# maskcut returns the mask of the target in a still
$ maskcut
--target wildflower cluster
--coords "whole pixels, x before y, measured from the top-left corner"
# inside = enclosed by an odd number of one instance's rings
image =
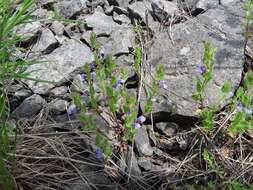
[[[203,102],[205,97],[204,96],[204,92],[209,82],[212,80],[213,76],[213,70],[215,61],[214,60],[215,49],[212,46],[210,42],[206,42],[205,41],[204,46],[205,52],[204,50],[203,64],[198,66],[198,68],[197,69],[200,74],[197,78],[196,92],[193,95],[193,99],[200,101],[202,108],[204,103]]]
[[[129,76],[127,70],[123,67],[119,72],[116,64],[110,55],[104,58],[100,53],[101,47],[96,38],[96,36],[93,32],[90,39],[94,54],[95,62],[92,64],[86,64],[83,73],[80,74],[82,81],[87,83],[89,87],[89,90],[81,93],[73,93],[73,104],[69,106],[67,112],[70,117],[74,115],[78,114],[79,118],[84,124],[84,130],[91,130],[96,132],[96,144],[98,148],[95,153],[98,158],[100,158],[103,152],[110,156],[112,153],[112,148],[108,140],[93,123],[92,118],[92,114],[88,114],[88,110],[91,109],[98,114],[100,113],[99,106],[101,99],[109,109],[112,117],[117,123],[122,123],[124,127],[124,130],[122,134],[124,141],[131,142],[133,141],[136,131],[141,128],[146,119],[145,115],[138,116],[137,97],[130,92],[126,87],[126,80]],[[155,79],[152,86],[148,99],[145,111],[147,113],[152,111],[152,98],[159,94],[158,93],[160,88],[166,89],[167,87],[163,80],[164,72],[164,68],[160,64],[156,71]],[[142,54],[141,50],[138,46],[135,50],[135,59],[134,63],[136,74],[140,76],[141,72]],[[95,82],[98,87],[99,94],[95,92]]]
[[[240,132],[244,132],[248,130],[253,128],[253,115],[252,117],[253,109],[253,101],[252,103],[253,97],[253,72],[249,71],[246,75],[244,81],[243,86],[238,89],[235,96],[231,107],[235,110],[235,115],[230,125],[229,129],[230,131],[235,133]]]
[[[238,89],[234,98],[232,102],[231,109],[235,110],[235,114],[228,129],[232,132],[244,132],[253,127],[252,112],[253,104],[252,106],[253,94],[253,72],[248,72],[245,77],[244,81],[244,85]],[[202,118],[202,122],[204,129],[208,132],[212,131],[214,124],[214,113],[219,109],[215,107],[204,107],[203,103],[204,97],[204,92],[207,85],[213,78],[214,56],[215,50],[209,42],[205,42],[205,47],[204,58],[203,60],[204,64],[199,66],[197,71],[201,74],[197,78],[197,86],[196,91],[193,95],[193,99],[200,101],[201,105],[200,110],[200,115]],[[221,91],[224,95],[221,100],[222,101],[227,93],[231,92],[231,81],[227,81],[222,85]]]
[[[147,91],[147,98],[145,106],[145,112],[148,113],[152,112],[153,103],[156,97],[159,95],[161,89],[162,90],[167,90],[167,86],[164,80],[163,81],[165,73],[164,66],[161,64],[159,64],[156,69],[155,75],[152,83],[152,87]]]

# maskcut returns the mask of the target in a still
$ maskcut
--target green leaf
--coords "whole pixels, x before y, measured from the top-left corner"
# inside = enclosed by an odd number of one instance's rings
[[[251,71],[247,72],[247,73],[244,80],[244,85],[246,89],[249,89],[253,87],[253,71]]]
[[[164,66],[163,64],[159,64],[156,69],[156,80],[163,80],[165,75],[165,71]]]
[[[241,101],[242,103],[245,107],[249,107],[251,103],[251,98],[246,95],[242,95],[241,97]]]
[[[114,95],[112,86],[108,85],[107,84],[106,89],[107,94],[109,97],[113,97],[113,95]]]
[[[237,91],[236,92],[236,97],[239,98],[244,94],[244,90],[243,87],[239,87]]]
[[[201,95],[200,95],[196,93],[192,95],[193,100],[197,101],[201,101]]]
[[[224,93],[229,93],[231,91],[232,85],[231,81],[226,81],[222,87],[221,91]]]

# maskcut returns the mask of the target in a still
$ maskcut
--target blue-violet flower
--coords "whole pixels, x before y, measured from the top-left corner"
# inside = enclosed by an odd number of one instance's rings
[[[138,123],[134,123],[133,126],[136,130],[137,129],[141,128],[141,125]]]
[[[165,89],[167,89],[167,86],[164,80],[160,80],[159,83],[159,87]]]
[[[137,122],[141,124],[145,122],[146,121],[146,117],[142,115],[137,118]]]
[[[103,152],[101,148],[97,148],[95,152],[95,154],[96,158],[100,159],[102,156]]]
[[[207,69],[205,65],[201,65],[199,66],[198,67],[198,72],[202,75],[207,72]]]

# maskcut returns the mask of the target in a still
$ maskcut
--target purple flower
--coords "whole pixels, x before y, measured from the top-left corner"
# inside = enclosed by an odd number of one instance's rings
[[[164,80],[160,80],[158,85],[159,85],[160,88],[167,89],[167,86]]]
[[[237,112],[241,112],[243,109],[243,105],[240,103],[238,103],[236,109]]]
[[[89,92],[85,91],[81,93],[81,96],[84,102],[87,102],[89,99]]]
[[[205,65],[199,65],[198,68],[198,72],[202,75],[207,72],[207,69]]]
[[[91,75],[92,80],[95,80],[96,78],[96,73],[94,71],[90,73]]]
[[[141,125],[140,124],[135,122],[133,125],[133,128],[137,129],[141,128]]]
[[[90,69],[93,70],[95,69],[95,67],[94,63],[90,63]]]
[[[87,75],[84,73],[83,73],[80,75],[81,77],[83,83],[87,78]]]
[[[115,88],[119,88],[123,86],[125,82],[125,80],[121,79],[119,79],[116,83],[116,84],[112,86]]]
[[[102,149],[98,148],[97,148],[95,152],[95,154],[96,158],[100,159],[102,157],[103,153]]]
[[[239,112],[243,111],[248,114],[252,114],[253,112],[251,108],[244,107],[242,104],[243,103],[238,103],[236,109],[237,112]]]
[[[78,111],[78,110],[75,104],[71,104],[68,108],[67,110],[67,114],[70,116],[71,116],[77,113]]]
[[[253,113],[252,110],[253,109],[247,108],[245,106],[244,111],[244,112],[251,115]]]
[[[146,121],[146,117],[142,115],[137,118],[137,122],[141,124],[145,122]]]

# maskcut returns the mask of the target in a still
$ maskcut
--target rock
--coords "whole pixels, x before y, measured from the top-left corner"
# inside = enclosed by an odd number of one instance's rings
[[[138,165],[143,169],[146,171],[150,170],[152,166],[152,164],[150,160],[151,159],[143,158],[144,157],[138,159]]]
[[[138,129],[135,137],[135,145],[138,152],[140,156],[152,156],[153,154],[153,150],[150,144],[148,135],[147,131],[145,127],[140,127],[142,128]]]
[[[174,139],[158,139],[160,140],[159,144],[159,148],[160,147],[163,149],[169,150],[173,150],[178,149],[178,146],[176,146],[177,141],[173,138]]]
[[[45,9],[39,8],[37,8],[33,13],[32,11],[32,15],[36,17],[38,19],[46,19],[50,17],[52,13],[50,10],[50,12]]]
[[[132,68],[134,64],[134,56],[130,54],[129,55],[125,54],[119,56],[118,55],[115,59],[117,66],[121,67],[120,68],[124,67],[128,67],[129,69],[127,70],[132,70]],[[128,75],[130,76],[134,75],[134,72],[130,72],[133,73]]]
[[[82,38],[85,42],[87,44],[90,46],[91,46],[91,44],[90,40],[91,34],[93,32],[89,31],[84,31],[82,34],[81,40]]]
[[[16,32],[16,35],[23,36],[28,36],[26,35],[32,36],[36,35],[41,29],[42,28],[42,24],[38,21],[30,23],[27,23],[17,28],[15,32]]]
[[[188,1],[182,0],[176,0],[178,1],[178,5],[180,9],[186,11],[186,12],[190,12],[191,14],[196,15],[199,13],[206,11],[210,9],[214,9],[218,7],[219,6],[228,5],[232,3],[239,2],[238,0],[221,0],[221,4],[223,5],[219,5],[219,1],[215,0],[186,0]]]
[[[89,9],[89,13],[94,11],[94,9],[98,9],[98,8],[102,10],[100,11],[103,11],[103,7],[108,6],[109,6],[108,2],[105,0],[96,0],[92,1],[87,1],[87,7],[91,8]]]
[[[85,18],[87,26],[93,28],[93,32],[94,32],[98,35],[109,35],[114,31],[119,29],[120,25],[119,25],[113,21],[112,17],[108,16],[103,13],[99,11],[95,10],[95,12],[91,15],[87,15]]]
[[[86,3],[89,0],[66,0],[59,2],[55,4],[55,9],[62,15],[67,18],[70,18],[78,14],[83,9],[87,8]]]
[[[152,148],[154,149],[154,154],[158,156],[164,156],[164,155],[163,151],[156,147]]]
[[[41,34],[38,38],[38,39],[35,45],[33,46],[32,51],[36,53],[37,52],[42,52],[44,54],[48,54],[52,52],[58,45],[58,41],[55,38],[53,34],[50,29],[45,28],[43,30],[42,28]]]
[[[66,81],[74,71],[81,70],[84,66],[85,63],[91,63],[94,59],[91,50],[87,46],[76,40],[72,40],[65,41],[65,43],[50,54],[46,56],[42,57],[45,62],[38,64],[32,65],[28,67],[27,72],[31,72],[31,77],[41,80],[51,81],[51,83],[42,82],[26,81],[26,82],[33,91],[34,92],[40,94],[47,94],[49,90],[55,86],[54,83],[59,84]]]
[[[96,113],[91,111],[90,111],[85,114],[92,116],[93,119],[92,120],[94,125],[97,126],[97,127],[100,131],[102,133],[110,140],[113,140],[111,139],[115,138],[115,132],[112,127],[113,126],[111,126],[107,123],[105,119]],[[84,131],[85,130],[85,126],[83,126]]]
[[[68,92],[68,87],[64,86],[59,86],[61,87],[56,87],[51,90],[50,90],[49,94],[55,96],[63,96],[67,94]]]
[[[69,104],[66,100],[59,99],[55,99],[53,100],[50,102],[49,102],[48,106],[49,114],[52,115],[59,115],[64,113],[65,111],[66,113],[66,110]]]
[[[111,5],[122,7],[127,7],[129,4],[129,0],[107,0],[110,6]]]
[[[55,33],[53,34],[59,35],[63,35],[64,31],[64,26],[61,22],[57,21],[55,21],[51,24],[50,29]]]
[[[25,99],[32,95],[32,94],[31,90],[27,89],[21,85],[19,84],[14,84],[13,86],[12,84],[8,90],[8,95],[12,96],[9,98],[9,102],[11,109],[12,110],[18,107],[23,101]]]
[[[199,9],[204,11],[208,11],[206,10],[217,7],[219,5],[219,1],[213,0],[199,0],[196,5],[196,8],[194,9]],[[225,0],[221,0],[223,5],[224,3],[227,4],[227,1],[226,0],[224,1]],[[228,0],[228,1],[232,1],[231,2],[235,0]]]
[[[155,135],[152,125],[148,125],[146,126],[149,136],[151,145],[153,146],[157,146],[157,141],[158,141]]]
[[[179,127],[176,123],[156,123],[155,126],[156,130],[162,134],[163,134],[169,137],[173,137],[176,133]]]
[[[34,40],[35,42],[35,40],[38,36],[41,31],[42,27],[42,24],[40,22],[36,21],[37,22],[27,23],[18,27],[17,28],[15,31],[15,35],[21,36],[24,37],[29,37],[24,40],[22,40],[22,43],[26,45],[31,45]]]
[[[80,74],[76,75],[73,79],[73,81],[71,85],[70,90],[71,92],[75,92],[86,93],[88,96],[89,94],[89,86],[86,80],[83,80]],[[100,89],[97,81],[95,80],[94,79],[93,85],[95,92],[98,93],[100,92]]]
[[[163,0],[152,0],[151,5],[153,12],[152,12],[154,17],[159,21],[161,22],[165,21],[174,15],[178,12],[178,8],[176,4],[173,2],[171,2]]]
[[[199,0],[186,0],[188,1],[182,0],[177,0],[178,6],[180,9],[185,11],[189,13],[191,13],[196,10],[196,4],[197,4]]]
[[[87,175],[87,183],[80,179],[81,180],[75,180],[75,181],[71,183],[66,183],[68,184],[63,187],[63,190],[89,190],[94,188],[92,187],[96,187],[96,189],[111,190],[116,190],[119,188],[117,184],[112,182],[109,178],[107,173],[102,171],[85,171],[85,172]]]
[[[120,14],[120,15],[115,12],[113,14],[113,20],[117,23],[119,24],[130,25],[131,23],[130,19],[125,15],[124,14]]]
[[[141,175],[141,171],[138,165],[138,161],[137,160],[134,152],[131,147],[130,147],[127,153],[126,158],[126,163],[128,167],[126,172],[131,176],[139,176]]]
[[[147,1],[137,1],[132,4],[128,6],[128,10],[130,18],[136,18],[140,20],[145,21],[146,19],[146,14],[148,14],[151,9],[152,11],[151,3]]]
[[[63,186],[63,190],[80,190],[87,189],[91,189],[91,187],[87,184],[85,183],[81,180],[76,180],[71,183],[69,183]]]
[[[119,56],[117,55],[127,54],[131,51],[128,50],[131,49],[134,47],[134,40],[135,36],[133,31],[131,28],[125,29],[127,28],[124,28],[117,30],[112,33],[109,39],[105,44],[103,47],[105,57],[107,55],[112,55]]]
[[[151,170],[151,172],[159,173],[156,175],[161,176],[165,174],[167,175],[167,176],[175,173],[177,168],[174,166],[168,166],[168,163],[164,163],[161,165],[157,165],[153,164]]]
[[[243,62],[244,58],[242,48],[243,50],[243,31],[239,24],[243,22],[243,16],[240,10],[242,9],[243,3],[235,3],[209,10],[205,13],[198,16],[196,22],[188,21],[175,25],[172,29],[170,38],[167,32],[162,32],[156,35],[155,33],[154,42],[151,48],[151,61],[154,66],[159,62],[165,64],[165,82],[167,86],[167,90],[161,90],[169,99],[172,102],[176,104],[178,113],[191,116],[196,115],[196,111],[198,108],[198,103],[191,98],[196,89],[196,76],[201,74],[197,70],[198,66],[202,63],[204,49],[203,42],[205,40],[210,41],[216,49],[216,64],[214,70],[214,78],[207,88],[205,92],[208,104],[208,106],[212,106],[217,105],[222,106],[226,104],[233,95],[234,91],[238,87],[241,80],[241,73],[243,69]],[[224,95],[221,92],[221,87],[225,81],[231,81],[232,85],[232,92],[226,95],[225,94],[226,101],[220,102],[220,98]],[[204,26],[209,29],[207,30],[201,27]],[[173,38],[173,42],[169,39]]]
[[[49,5],[57,2],[57,0],[40,0],[38,3],[45,7],[49,6]]]
[[[178,136],[177,135],[176,140],[179,145],[179,146],[182,150],[186,150],[188,148],[189,144],[189,138],[185,136]]]
[[[82,33],[79,27],[76,23],[70,23],[72,24],[68,24],[64,29],[64,30],[69,38],[75,39],[79,40],[81,38],[82,34]]]
[[[43,106],[46,102],[42,97],[36,94],[33,95],[27,98],[12,112],[11,116],[17,118],[31,118],[40,111],[43,107]]]
[[[67,36],[61,35],[56,35],[55,37],[59,44],[61,45],[65,43],[67,41],[68,41],[69,38],[65,37]]]
[[[153,105],[153,112],[167,112],[172,113],[176,112],[177,108],[176,103],[170,100],[170,98],[165,98],[167,99],[160,97],[155,97],[152,99]],[[145,107],[146,99],[146,95],[144,89],[143,89],[141,93],[142,93],[141,100],[141,107],[143,108]],[[150,78],[150,77],[144,79],[146,82],[151,83]],[[163,92],[162,89],[161,91]]]
[[[87,82],[85,80],[84,82],[80,74],[76,75],[73,79],[73,81],[70,88],[70,91],[75,92],[89,92],[89,86]]]
[[[112,15],[114,12],[120,15],[123,14],[127,16],[128,14],[128,13],[127,9],[122,7],[116,6],[110,6],[106,8],[105,13],[105,14],[110,15]]]

